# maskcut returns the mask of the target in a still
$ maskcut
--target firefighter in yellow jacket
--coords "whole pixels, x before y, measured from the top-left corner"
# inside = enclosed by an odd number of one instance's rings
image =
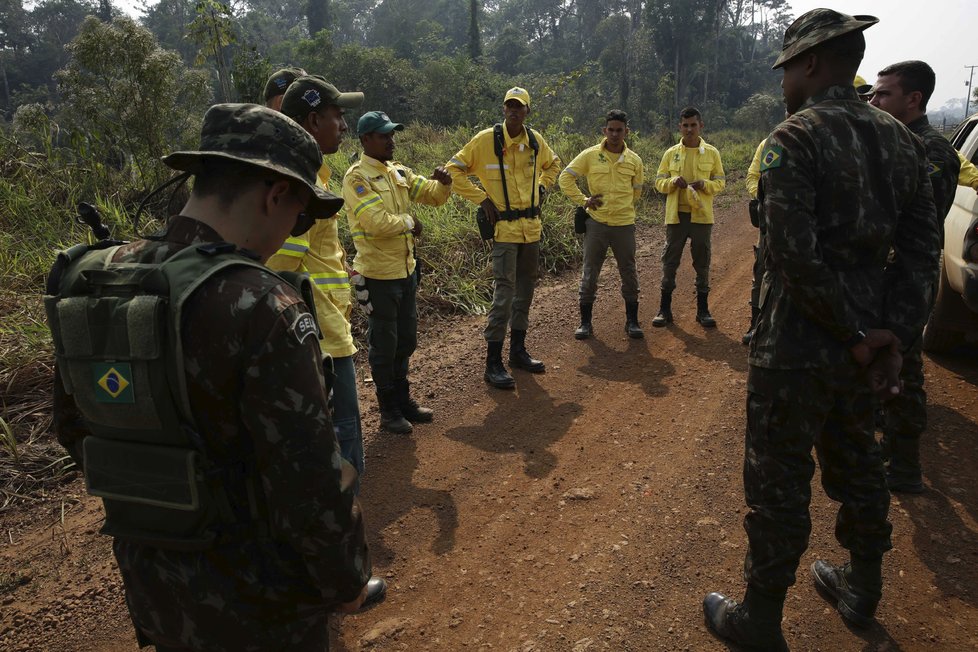
[[[501,355],[507,324],[511,329],[510,365],[534,373],[545,372],[545,364],[531,357],[525,347],[529,311],[538,275],[540,228],[540,187],[551,187],[560,169],[560,160],[539,133],[525,126],[530,100],[526,89],[514,87],[504,97],[504,124],[480,131],[445,166],[453,177],[455,193],[479,206],[493,227],[492,265],[494,281],[493,300],[484,334],[488,350],[484,379],[492,386],[505,389],[515,387],[515,381],[503,365]],[[468,176],[477,176],[482,188],[475,186]]]
[[[675,277],[687,238],[691,241],[690,249],[696,274],[697,306],[696,321],[705,327],[716,327],[708,307],[709,279],[711,251],[711,233],[714,220],[712,201],[715,195],[725,188],[725,177],[719,152],[715,147],[706,143],[700,135],[704,125],[700,112],[695,107],[687,107],[680,112],[681,142],[665,151],[658,169],[655,183],[656,191],[667,196],[665,214],[666,240],[662,256],[663,269],[660,310],[652,322],[653,327],[662,327],[672,322],[671,297],[676,286]]]
[[[361,303],[368,314],[369,362],[377,393],[382,428],[391,432],[405,434],[412,432],[412,423],[430,422],[434,416],[431,410],[420,406],[411,396],[408,378],[409,360],[417,344],[417,317],[416,296],[418,276],[414,239],[422,233],[422,222],[410,213],[411,203],[439,206],[445,203],[451,194],[452,178],[443,167],[435,168],[431,181],[393,160],[395,131],[404,130],[404,125],[392,122],[384,112],[370,111],[358,120],[357,130],[363,150],[361,158],[348,169],[343,179],[343,196],[354,244],[357,251],[353,268],[364,278],[367,296]]]

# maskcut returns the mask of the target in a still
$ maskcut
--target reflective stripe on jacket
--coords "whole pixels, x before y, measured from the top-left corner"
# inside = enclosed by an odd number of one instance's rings
[[[538,191],[533,186],[533,154],[525,128],[514,140],[504,126],[503,171],[499,166],[499,161],[494,149],[492,128],[481,131],[466,144],[445,166],[453,178],[453,190],[460,196],[478,205],[488,196],[499,211],[505,211],[506,205],[502,182],[504,172],[511,210],[520,210],[539,205]],[[515,220],[499,220],[495,226],[495,241],[513,243],[527,243],[539,241],[541,233],[541,223],[539,219],[520,218]],[[536,174],[537,184],[548,188],[555,182],[562,163],[540,134],[533,130],[539,149],[536,159]],[[483,188],[476,187],[468,176],[476,176]]]
[[[626,146],[622,153],[612,153],[605,148],[606,139],[599,144],[584,150],[565,167],[557,180],[561,189],[577,206],[583,206],[587,199],[576,183],[580,178],[586,178],[590,195],[601,195],[602,203],[600,207],[588,210],[589,215],[595,220],[612,227],[635,224],[635,203],[640,196],[644,180],[644,169],[641,157]]]
[[[407,167],[395,162],[383,162],[364,155],[346,171],[343,182],[343,196],[352,236],[357,252],[353,267],[366,278],[385,280],[405,278],[415,271],[413,226],[414,220],[409,211],[411,203],[439,206],[446,202],[451,193],[451,187],[417,174]]]
[[[320,347],[323,353],[336,357],[352,356],[357,350],[353,340],[349,321],[352,311],[352,299],[349,280],[346,270],[346,253],[339,239],[338,215],[328,219],[316,220],[312,228],[301,236],[288,238],[281,248],[265,264],[271,269],[281,271],[298,271],[308,273],[314,284],[316,311],[323,337],[320,341]],[[318,173],[318,184],[326,188],[332,171],[324,162]]]
[[[679,193],[686,193],[686,198],[691,207],[692,222],[710,224],[714,223],[713,196],[725,188],[725,176],[719,151],[701,138],[698,148],[687,148],[680,142],[667,150],[663,156],[658,169],[655,184],[656,189],[659,193],[667,195],[665,218],[665,224],[678,224]],[[705,188],[701,191],[695,191],[691,188],[680,189],[672,183],[682,173],[689,150],[694,158],[693,168],[696,172],[694,179],[686,179],[690,183],[701,180],[705,181]]]

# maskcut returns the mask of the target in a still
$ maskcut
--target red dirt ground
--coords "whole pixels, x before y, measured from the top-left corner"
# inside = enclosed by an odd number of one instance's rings
[[[545,376],[517,373],[517,392],[493,391],[482,382],[482,317],[442,319],[424,323],[413,378],[425,402],[436,410],[436,421],[406,438],[379,434],[371,386],[362,387],[368,455],[362,500],[371,536],[375,570],[391,583],[387,601],[362,614],[335,619],[333,650],[675,651],[725,649],[704,628],[700,600],[713,589],[741,596],[744,547],[742,477],[746,350],[738,341],[747,323],[753,231],[741,206],[721,211],[714,234],[713,310],[720,328],[706,331],[694,322],[695,302],[687,253],[675,299],[676,324],[666,330],[650,328],[657,302],[661,227],[641,228],[639,263],[645,298],[641,312],[647,339],[630,341],[623,333],[623,312],[613,262],[607,265],[598,299],[594,340],[575,342],[577,277],[570,273],[541,286],[533,307],[529,349],[549,365]],[[851,631],[813,588],[807,568],[815,558],[845,559],[833,536],[835,507],[815,485],[812,540],[786,607],[784,629],[793,650],[850,651],[978,650],[978,452],[978,354],[926,358],[930,423],[923,455],[927,493],[918,497],[893,497],[894,550],[885,558],[885,591],[876,626],[865,632]],[[0,651],[124,652],[136,649],[108,539],[96,535],[102,510],[76,479],[61,500],[0,513]]]

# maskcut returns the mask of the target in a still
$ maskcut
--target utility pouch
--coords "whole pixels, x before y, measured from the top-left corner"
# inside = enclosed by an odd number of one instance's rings
[[[494,239],[494,226],[488,218],[483,207],[480,206],[477,210],[476,215],[476,219],[480,235],[482,239],[486,241]]]
[[[748,207],[750,218],[751,223],[755,228],[759,228],[760,224],[759,213],[759,199],[752,199],[749,203]]]
[[[112,440],[92,435],[83,440],[85,476],[88,492],[103,499],[107,518],[100,533],[134,542],[159,548],[181,550],[203,550],[213,546],[216,536],[213,525],[217,518],[218,508],[200,466],[200,457],[196,450],[187,448]]]
[[[584,234],[586,231],[586,222],[588,218],[588,213],[584,207],[577,207],[574,216],[574,221],[575,233],[580,234]]]

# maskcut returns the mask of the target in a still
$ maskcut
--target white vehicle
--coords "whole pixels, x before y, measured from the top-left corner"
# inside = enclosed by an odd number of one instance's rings
[[[978,194],[970,187],[958,186],[953,204],[944,222],[944,242],[939,285],[935,305],[924,331],[922,344],[925,351],[932,352],[947,351],[964,342],[978,338]],[[951,144],[968,160],[978,163],[978,114],[973,114],[962,123],[951,138]]]

